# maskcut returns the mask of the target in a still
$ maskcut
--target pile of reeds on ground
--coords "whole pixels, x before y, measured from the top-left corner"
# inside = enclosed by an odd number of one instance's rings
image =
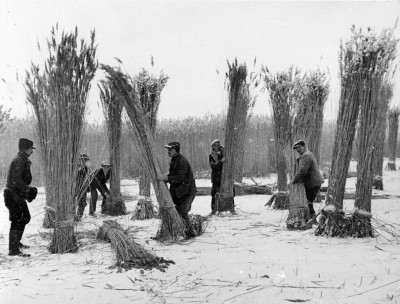
[[[45,167],[46,187],[46,205],[55,211],[54,220],[51,216],[51,211],[46,212],[44,227],[54,226],[53,238],[50,245],[50,251],[54,253],[72,252],[77,250],[77,243],[74,228],[74,220],[76,208],[76,194],[81,190],[76,188],[76,178],[78,167],[78,159],[87,97],[91,82],[97,69],[96,54],[95,35],[93,31],[88,45],[83,39],[78,41],[78,32],[77,27],[74,33],[62,33],[59,40],[57,27],[51,29],[51,37],[47,42],[49,54],[42,73],[39,66],[32,64],[31,71],[27,73],[25,84],[28,102],[32,104],[36,118],[36,128],[41,149],[42,160]]]
[[[154,206],[150,197],[145,197],[139,199],[134,212],[132,219],[141,220],[155,218],[158,216]]]
[[[206,217],[196,214],[189,214],[189,218],[191,225],[193,229],[196,233],[196,236],[202,235],[205,231],[207,227],[208,223],[208,219]]]
[[[147,269],[151,269],[155,268],[163,272],[171,264],[175,264],[174,261],[158,257],[150,252],[134,241],[132,237],[125,233],[121,225],[115,221],[104,221],[102,226],[100,227],[97,235],[97,239],[103,240],[111,243],[111,247],[116,253],[116,257],[117,261],[115,266],[121,269],[129,270],[133,268]]]
[[[120,95],[130,121],[131,130],[136,140],[136,144],[139,150],[141,158],[148,175],[151,179],[159,205],[159,213],[161,220],[161,224],[156,237],[159,240],[175,240],[185,235],[185,227],[181,218],[176,210],[169,191],[164,181],[157,180],[162,174],[157,155],[154,138],[151,131],[148,120],[141,105],[134,81],[127,75],[123,73],[119,69],[108,66],[102,65],[102,69],[106,72],[107,78]]]
[[[109,146],[109,155],[111,168],[110,181],[110,195],[106,201],[106,206],[103,206],[104,213],[110,215],[121,215],[126,214],[126,208],[125,203],[121,195],[121,185],[120,187],[121,175],[120,171],[121,165],[121,149],[122,127],[122,113],[123,105],[115,91],[110,84],[106,82],[102,82],[101,87],[99,84],[100,98],[103,108],[103,112],[106,120]]]

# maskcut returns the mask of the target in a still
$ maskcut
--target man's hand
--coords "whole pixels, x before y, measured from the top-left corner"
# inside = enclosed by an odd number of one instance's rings
[[[160,181],[168,181],[168,177],[165,175],[160,174],[160,175],[157,176],[157,180]]]
[[[38,191],[36,187],[30,187],[30,188],[27,195],[27,201],[30,202],[31,202],[36,198]]]
[[[225,157],[224,157],[220,160],[222,164],[223,163],[225,162]]]

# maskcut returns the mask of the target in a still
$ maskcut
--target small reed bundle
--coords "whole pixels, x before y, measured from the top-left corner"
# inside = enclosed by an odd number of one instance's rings
[[[329,181],[326,204],[335,206],[335,210],[341,210],[343,206],[343,199],[346,180],[359,113],[360,115],[358,134],[358,156],[356,198],[356,206],[362,210],[370,212],[370,207],[373,178],[373,171],[374,148],[378,145],[379,129],[379,120],[385,119],[384,109],[378,97],[384,80],[388,76],[387,73],[394,58],[397,41],[393,38],[393,30],[384,30],[380,36],[369,29],[366,34],[361,31],[357,31],[353,25],[351,39],[341,46],[340,59],[341,94],[334,148],[332,154],[331,173]],[[318,227],[318,231],[330,231],[329,227],[338,225],[333,221],[328,221],[324,223],[329,228]],[[372,230],[366,227],[359,230],[366,231],[365,236],[372,235]]]
[[[359,84],[359,98],[361,99],[359,124],[358,133],[358,153],[356,193],[355,207],[362,211],[371,212],[371,200],[374,172],[374,160],[379,142],[380,130],[380,122],[385,119],[387,107],[388,98],[380,98],[384,94],[388,94],[391,86],[392,70],[393,63],[396,57],[398,39],[395,39],[393,29],[384,29],[380,35],[376,33],[370,28],[368,32],[364,34],[360,31],[356,33],[358,37],[358,51],[361,55],[360,62],[358,67],[363,81]],[[367,218],[352,228],[357,230],[352,232],[359,237],[366,237],[373,236],[373,231],[368,218]]]
[[[205,229],[206,231],[208,221],[206,217],[196,214],[190,214],[189,217],[190,222],[192,227],[196,234],[196,236],[199,236],[204,233]]]
[[[148,120],[143,110],[133,82],[129,77],[118,70],[109,66],[102,65],[102,69],[107,73],[107,78],[122,97],[121,99],[131,122],[130,124],[132,132],[136,140],[140,156],[151,179],[159,205],[159,214],[161,218],[161,225],[157,233],[156,238],[162,241],[169,239],[175,240],[184,235],[185,227],[180,216],[176,210],[169,191],[165,182],[157,181],[157,176],[161,175],[161,171],[154,139],[148,123]]]
[[[217,211],[234,211],[234,179],[235,171],[237,167],[236,162],[241,161],[240,154],[243,154],[245,132],[240,130],[245,130],[249,111],[254,105],[256,98],[255,96],[251,96],[250,87],[258,87],[258,79],[252,73],[248,75],[247,67],[244,63],[239,65],[236,58],[232,64],[228,63],[228,71],[226,74],[226,88],[228,92],[229,103],[225,131],[225,148],[224,152],[225,162],[222,171],[220,192],[216,196],[216,207]]]
[[[160,97],[161,93],[168,81],[168,76],[161,72],[158,78],[151,74],[147,70],[143,69],[135,78],[134,76],[134,81],[136,84],[139,97],[142,108],[149,122],[150,129],[152,133],[153,137],[155,137],[157,119],[157,115],[159,107],[161,101]],[[146,173],[147,169],[142,169],[142,173],[140,177],[139,184],[139,195],[147,197],[150,197],[150,186],[151,182],[150,178]]]
[[[379,125],[377,126],[379,134],[377,134],[377,142],[375,146],[375,156],[373,162],[373,189],[384,190],[382,177],[383,173],[383,154],[384,150],[385,138],[387,123],[388,110],[391,99],[393,95],[393,83],[384,82],[381,87],[379,93],[378,98],[382,101],[380,102],[381,110],[380,108],[382,118],[378,122]]]
[[[25,83],[28,102],[32,104],[37,121],[36,127],[41,148],[41,156],[45,167],[46,181],[46,205],[50,206],[49,210],[55,210],[55,220],[51,220],[51,211],[46,212],[44,226],[49,227],[53,224],[55,228],[50,246],[51,253],[61,253],[77,251],[77,243],[74,228],[75,202],[76,184],[77,169],[82,130],[87,97],[90,87],[90,83],[94,76],[97,69],[97,64],[95,60],[96,48],[94,44],[95,32],[91,32],[91,39],[88,45],[83,39],[79,44],[77,27],[74,33],[62,33],[60,40],[57,39],[57,27],[51,30],[51,37],[48,41],[49,56],[45,63],[45,69],[41,75],[38,66],[32,65],[31,72],[27,72]]]
[[[156,212],[153,204],[151,198],[147,197],[146,197],[139,199],[133,215],[131,219],[142,220],[149,219],[157,217],[156,216]]]
[[[163,272],[171,264],[176,264],[171,260],[165,260],[164,258],[160,258],[154,255],[145,249],[139,244],[133,241],[133,239],[126,234],[121,226],[116,221],[104,221],[97,234],[97,238],[111,243],[111,247],[116,253],[116,257],[117,261],[116,266],[121,269],[129,270],[133,268],[150,269],[155,268]]]
[[[296,111],[296,104],[300,96],[301,91],[299,71],[291,67],[286,71],[276,73],[275,75],[270,72],[267,67],[263,67],[262,71],[266,89],[268,89],[273,116],[274,135],[278,176],[277,187],[277,194],[272,198],[270,203],[274,209],[288,209],[290,205],[288,183],[288,172],[293,176],[294,170],[294,160],[292,148],[293,142],[293,127]]]
[[[110,196],[107,198],[104,213],[110,215],[121,215],[126,214],[126,208],[125,203],[121,195],[121,188],[120,183],[121,177],[120,173],[121,163],[121,153],[122,121],[122,112],[123,106],[117,95],[113,90],[110,84],[104,81],[102,84],[98,86],[100,91],[100,98],[103,108],[104,115],[106,120],[109,145],[109,153],[111,169],[110,182]]]
[[[389,114],[389,127],[388,136],[389,156],[389,160],[387,166],[387,170],[394,171],[396,171],[396,152],[397,142],[398,132],[399,122],[400,108],[395,107],[395,108],[390,109]]]

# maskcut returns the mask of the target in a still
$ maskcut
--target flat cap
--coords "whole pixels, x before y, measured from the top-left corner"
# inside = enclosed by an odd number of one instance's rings
[[[294,149],[298,147],[299,146],[305,146],[305,141],[303,140],[299,140],[295,142],[292,148]]]

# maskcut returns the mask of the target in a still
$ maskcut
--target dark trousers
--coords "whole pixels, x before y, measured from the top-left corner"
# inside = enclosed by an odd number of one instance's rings
[[[98,196],[97,188],[95,186],[91,186],[90,189],[91,196],[89,210],[89,214],[94,214],[95,211],[96,213],[96,208]],[[105,209],[106,203],[106,197],[104,196],[102,196],[102,200],[101,211],[103,213]]]
[[[214,183],[212,184],[211,193],[211,198],[212,196],[211,203],[211,208],[213,215],[216,211],[216,204],[215,199],[216,193],[219,191],[220,187],[220,183]]]
[[[308,205],[308,206],[311,216],[313,216],[315,215],[315,211],[313,207],[313,203],[317,195],[319,190],[320,190],[320,186],[319,186],[308,189],[305,189]]]
[[[79,220],[81,220],[82,217],[86,206],[87,204],[86,200],[87,198],[87,194],[85,191],[79,199],[78,203],[77,218]]]
[[[19,252],[19,244],[25,229],[25,226],[29,223],[31,218],[29,210],[26,201],[23,199],[14,197],[9,189],[4,189],[4,200],[5,204],[9,211],[9,219],[11,223],[10,227],[9,240],[9,252]]]
[[[173,196],[172,195],[173,199],[177,212],[181,217],[186,227],[186,234],[187,236],[191,236],[195,235],[195,233],[191,224],[188,214],[191,209],[191,206],[193,201],[195,197],[195,193],[187,195],[186,195],[180,198],[179,199]]]

